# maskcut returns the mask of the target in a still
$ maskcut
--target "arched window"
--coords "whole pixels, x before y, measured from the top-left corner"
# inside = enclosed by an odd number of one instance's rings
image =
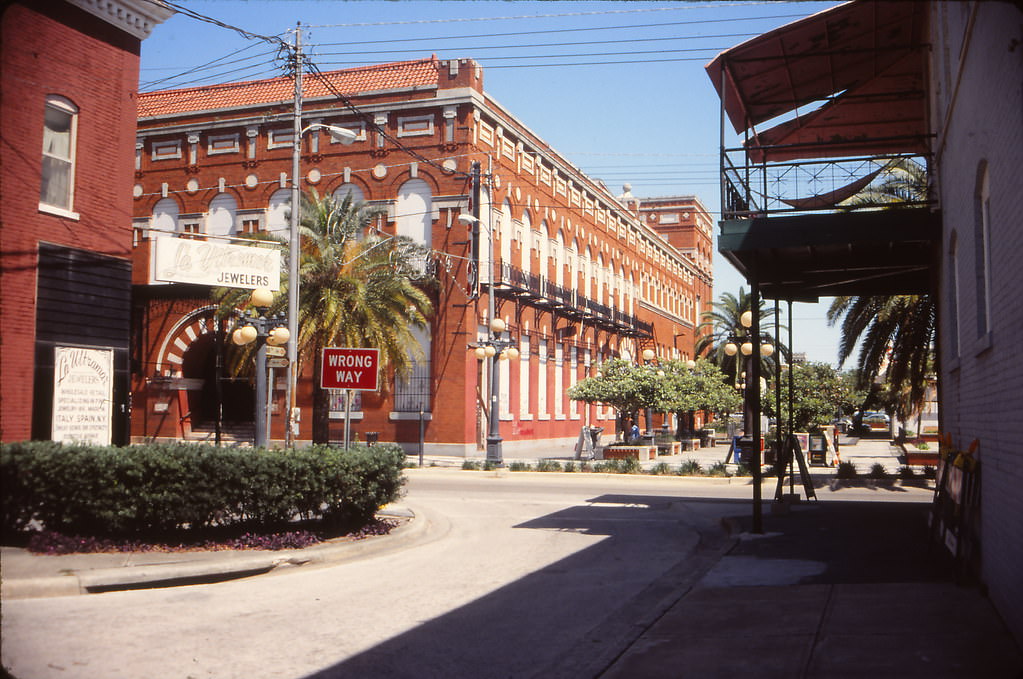
[[[290,219],[291,189],[279,189],[271,195],[266,217],[266,231],[273,232],[286,231],[290,229]]]
[[[503,264],[511,264],[513,232],[511,212],[512,208],[510,201],[506,200],[503,204],[500,216],[500,249],[501,253],[500,257]]]
[[[527,273],[531,271],[531,252],[533,245],[532,240],[533,240],[531,219],[529,211],[525,210],[522,217],[523,231],[523,239],[521,257],[521,267],[523,271]]]
[[[350,195],[353,202],[363,202],[365,199],[362,189],[357,185],[350,183],[345,183],[340,186],[333,192],[332,196],[334,200],[340,202],[344,200],[346,196]]]
[[[432,240],[432,192],[429,185],[422,179],[411,179],[402,184],[398,192],[395,209],[396,234],[409,237],[416,242],[430,247]]]
[[[151,221],[151,228],[159,232],[174,233],[178,228],[179,206],[175,200],[171,198],[163,198],[154,206]]]
[[[206,219],[206,234],[220,236],[229,236],[234,234],[236,230],[236,218],[237,204],[235,200],[230,194],[223,193],[218,195],[211,201]]]

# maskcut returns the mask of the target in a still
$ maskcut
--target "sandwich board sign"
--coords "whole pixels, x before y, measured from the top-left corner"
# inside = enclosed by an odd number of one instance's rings
[[[321,389],[377,390],[378,384],[379,348],[348,348],[332,347],[323,349],[321,372]]]

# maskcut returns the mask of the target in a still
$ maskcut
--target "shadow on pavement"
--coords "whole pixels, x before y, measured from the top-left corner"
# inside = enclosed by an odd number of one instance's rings
[[[718,510],[680,516],[689,498],[618,495],[594,498],[591,503],[559,511],[516,526],[528,530],[574,531],[608,538],[508,585],[340,663],[311,675],[309,679],[332,679],[344,677],[442,677],[451,678],[593,676],[612,662],[651,622],[677,601],[732,543],[711,516],[739,513],[749,502],[717,499]],[[692,530],[694,519],[703,535]]]

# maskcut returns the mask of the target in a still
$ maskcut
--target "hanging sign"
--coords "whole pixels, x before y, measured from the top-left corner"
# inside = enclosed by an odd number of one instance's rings
[[[55,441],[107,445],[111,445],[113,404],[113,350],[57,346],[55,350],[53,403],[51,439]]]
[[[379,350],[375,348],[324,348],[322,357],[321,374],[321,388],[329,389],[377,390],[377,381],[379,357]]]

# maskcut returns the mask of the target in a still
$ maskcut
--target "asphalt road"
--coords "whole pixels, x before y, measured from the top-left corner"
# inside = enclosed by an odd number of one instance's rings
[[[406,504],[430,524],[414,543],[357,561],[218,584],[3,602],[3,658],[17,679],[124,678],[415,677],[577,677],[599,673],[721,556],[726,545],[720,519],[749,512],[748,484],[632,476],[467,473],[454,470],[411,470]]]

